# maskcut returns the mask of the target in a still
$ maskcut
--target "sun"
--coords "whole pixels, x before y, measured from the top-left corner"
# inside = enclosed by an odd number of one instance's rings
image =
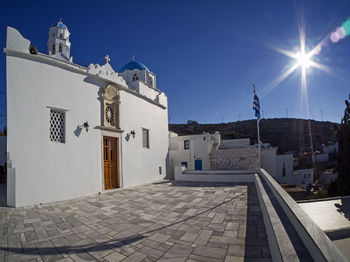
[[[295,59],[297,60],[298,65],[302,67],[304,69],[311,67],[312,64],[311,55],[310,53],[308,54],[304,52],[300,52],[295,55]]]

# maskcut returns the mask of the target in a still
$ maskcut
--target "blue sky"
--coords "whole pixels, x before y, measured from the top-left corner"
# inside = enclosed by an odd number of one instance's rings
[[[286,117],[288,107],[288,117],[307,118],[306,101],[302,97],[300,68],[271,90],[271,84],[291,63],[292,59],[277,52],[273,47],[297,51],[299,44],[298,24],[304,17],[307,50],[312,48],[350,16],[350,0],[282,1],[237,1],[195,1],[189,0],[167,1],[144,0],[118,1],[107,0],[97,1],[88,0],[84,1],[12,1],[2,0],[0,12],[0,46],[5,47],[7,25],[15,27],[43,53],[47,52],[46,45],[49,27],[60,18],[68,27],[71,33],[71,54],[74,58],[74,62],[86,66],[92,63],[104,63],[104,56],[109,53],[112,65],[116,71],[135,56],[136,60],[143,63],[157,75],[157,87],[168,95],[170,123],[183,123],[190,119],[205,123],[229,122],[254,118],[252,84],[255,83],[257,92],[260,97],[263,117],[268,118]],[[307,88],[310,119],[321,120],[321,108],[325,121],[340,122],[345,106],[344,101],[350,92],[350,36],[334,44],[329,43],[314,60],[332,68],[331,74],[312,68],[307,70]],[[2,53],[0,64],[0,91],[4,92],[6,87],[5,54]],[[0,110],[4,111],[6,100],[4,95],[0,93]]]

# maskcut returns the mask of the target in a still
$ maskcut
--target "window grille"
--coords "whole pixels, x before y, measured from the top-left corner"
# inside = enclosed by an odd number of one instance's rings
[[[50,140],[56,142],[65,143],[65,112],[60,111],[52,109],[50,111]]]
[[[142,144],[144,148],[150,148],[149,139],[149,131],[148,129],[144,129],[143,127],[142,132]]]

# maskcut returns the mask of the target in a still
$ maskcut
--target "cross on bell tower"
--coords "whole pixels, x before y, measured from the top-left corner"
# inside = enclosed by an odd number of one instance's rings
[[[105,56],[106,64],[110,62],[111,59],[110,58],[108,54]]]

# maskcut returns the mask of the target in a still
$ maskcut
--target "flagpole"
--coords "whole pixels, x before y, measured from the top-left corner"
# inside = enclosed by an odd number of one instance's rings
[[[261,151],[260,134],[259,128],[260,110],[260,103],[258,98],[256,94],[255,87],[254,83],[253,85],[254,96],[253,109],[255,110],[255,114],[257,118],[257,126],[258,144],[258,166],[260,169],[261,165]]]
[[[261,167],[261,146],[260,139],[259,124],[259,119],[257,116],[257,126],[258,142],[258,154],[259,168]]]

